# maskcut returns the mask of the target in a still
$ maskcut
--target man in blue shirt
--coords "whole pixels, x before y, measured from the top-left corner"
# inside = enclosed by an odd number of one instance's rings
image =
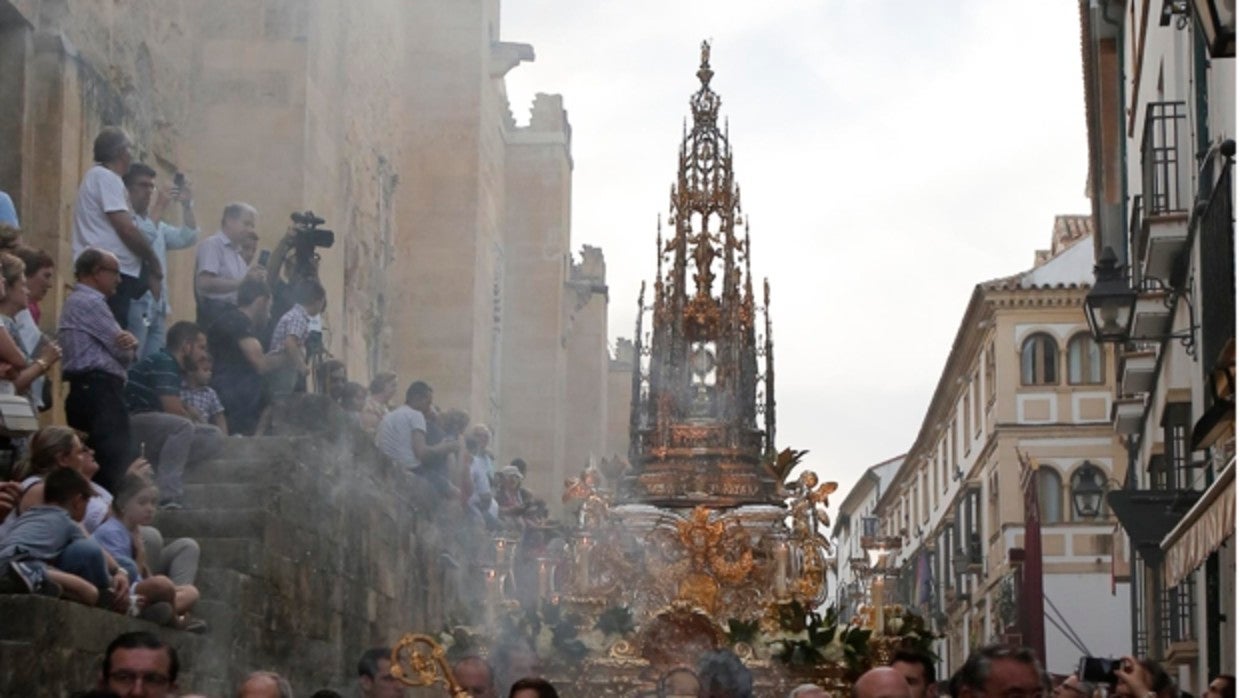
[[[133,208],[133,220],[150,244],[163,269],[167,270],[167,251],[190,248],[197,242],[199,232],[194,214],[192,193],[188,181],[183,181],[168,192],[157,188],[155,181],[158,172],[144,163],[133,163],[123,179]],[[129,329],[139,340],[138,358],[143,359],[163,349],[166,343],[166,319],[170,309],[167,278],[162,280],[162,292],[157,300],[149,290],[129,306]],[[165,213],[171,201],[179,201],[182,211],[180,228],[164,222]]]

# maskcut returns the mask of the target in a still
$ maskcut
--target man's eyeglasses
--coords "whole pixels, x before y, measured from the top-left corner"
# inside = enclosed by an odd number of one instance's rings
[[[130,687],[140,681],[146,686],[157,687],[163,687],[168,686],[170,682],[170,678],[164,674],[152,672],[144,673],[140,673],[122,670],[113,672],[109,675],[110,682],[121,687]]]
[[[111,273],[119,275],[121,273],[119,268],[107,267],[99,267],[96,269],[96,273],[105,272]]]

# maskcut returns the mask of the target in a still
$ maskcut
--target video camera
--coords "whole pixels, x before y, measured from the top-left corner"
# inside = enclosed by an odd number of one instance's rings
[[[317,216],[310,210],[302,212],[293,212],[290,217],[295,227],[293,246],[298,252],[306,253],[316,248],[329,248],[333,246],[335,239],[334,231],[318,227],[326,221]]]

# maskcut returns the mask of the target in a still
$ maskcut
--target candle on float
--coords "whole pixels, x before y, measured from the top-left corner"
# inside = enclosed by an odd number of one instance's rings
[[[789,545],[786,540],[776,540],[774,547],[774,556],[775,562],[774,579],[775,591],[778,598],[783,598],[787,596],[788,590],[789,571],[790,563],[790,554]]]
[[[875,609],[875,634],[880,635],[885,634],[884,591],[884,581],[881,574],[876,576],[873,582],[873,593]]]

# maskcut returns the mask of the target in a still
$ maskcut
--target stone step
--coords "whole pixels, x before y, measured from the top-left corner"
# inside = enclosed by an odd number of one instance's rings
[[[263,485],[229,482],[215,482],[211,483],[186,483],[182,503],[187,510],[204,509],[227,510],[266,508],[272,499],[274,487],[270,485]]]
[[[261,539],[265,520],[269,515],[268,510],[257,508],[244,508],[231,510],[201,509],[165,510],[159,512],[157,525],[166,540],[184,537],[195,538],[201,545],[206,539],[217,538],[247,538],[251,540]]]
[[[274,484],[286,479],[293,468],[298,467],[295,462],[286,457],[252,461],[227,458],[219,458],[201,463],[196,463],[186,468],[183,481],[187,484],[225,484],[229,483],[242,484]]]
[[[212,567],[230,569],[247,574],[258,574],[263,552],[261,541],[251,538],[234,538],[214,537],[198,539],[201,552],[200,568]]]
[[[208,627],[206,637],[211,638],[231,638],[238,623],[245,621],[239,618],[234,604],[223,598],[208,597],[203,596],[195,605],[190,614],[205,621]],[[210,667],[200,667],[204,671]]]
[[[199,569],[195,584],[204,599],[219,600],[231,600],[248,599],[248,594],[258,586],[254,577],[236,570],[221,567],[207,566]]]

